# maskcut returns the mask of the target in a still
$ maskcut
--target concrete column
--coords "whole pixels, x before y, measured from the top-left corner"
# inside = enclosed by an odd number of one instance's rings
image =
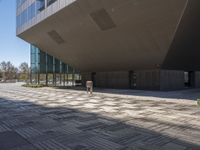
[[[69,84],[69,66],[67,64],[67,87]]]
[[[37,84],[40,84],[40,73],[38,72],[37,74],[38,78],[37,76],[38,81],[37,79]]]
[[[195,74],[194,80],[194,84],[195,88],[200,88],[200,71],[196,71]]]
[[[56,73],[53,73],[53,84],[55,87],[57,83],[56,79],[57,81]]]
[[[61,87],[62,83],[62,75],[63,74],[59,73],[60,85]]]
[[[72,86],[75,86],[75,74],[73,70],[72,77]]]
[[[65,72],[63,73],[64,77],[63,76],[64,87],[66,85],[65,82],[66,82],[66,78],[65,77],[66,73]]]
[[[46,86],[48,86],[48,73],[46,73]]]
[[[30,82],[32,85],[32,70],[30,70]]]

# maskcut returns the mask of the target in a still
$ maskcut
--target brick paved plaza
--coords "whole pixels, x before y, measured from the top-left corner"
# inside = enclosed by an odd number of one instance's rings
[[[162,99],[152,97],[128,96],[124,95],[96,93],[92,96],[88,96],[84,91],[77,91],[73,90],[48,88],[34,89],[21,87],[19,84],[0,84],[0,150],[88,150],[194,150],[200,150],[200,107],[197,106],[195,101],[189,100],[182,100],[174,99],[166,100],[162,94]],[[197,92],[191,92],[191,96],[199,93]]]

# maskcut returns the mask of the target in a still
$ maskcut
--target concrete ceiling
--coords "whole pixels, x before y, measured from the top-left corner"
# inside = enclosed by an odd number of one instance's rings
[[[34,44],[43,50],[78,69],[81,71],[108,71],[122,70],[147,69],[160,68],[169,55],[169,51],[177,30],[185,9],[188,3],[188,0],[84,0],[77,0],[72,4],[64,8],[48,18],[22,33],[18,36],[28,42]],[[189,0],[193,2],[198,0]]]
[[[187,7],[182,18],[178,29],[176,33],[173,41],[167,54],[163,63],[162,68],[167,69],[177,69],[189,71],[200,70],[200,19],[200,1],[198,0],[190,0],[188,3]]]

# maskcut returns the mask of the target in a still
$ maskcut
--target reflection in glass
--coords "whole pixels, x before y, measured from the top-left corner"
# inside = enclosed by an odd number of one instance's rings
[[[58,0],[47,0],[47,6],[48,6],[52,4]]]
[[[45,0],[36,0],[36,7],[37,13],[39,13],[45,9]]]

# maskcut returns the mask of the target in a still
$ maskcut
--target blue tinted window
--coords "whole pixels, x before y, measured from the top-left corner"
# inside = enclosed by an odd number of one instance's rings
[[[45,9],[45,0],[36,0],[36,7],[37,13],[39,13],[43,10]]]
[[[20,5],[20,1],[22,0],[17,0],[16,2],[18,8]]]
[[[17,7],[21,6],[26,0],[17,0]]]
[[[47,6],[48,6],[52,4],[58,0],[47,0]]]
[[[35,18],[36,13],[35,12],[35,3],[32,4],[32,5],[28,7],[28,20],[31,20],[34,16]]]
[[[36,14],[40,13],[41,11],[45,9],[45,0],[37,0],[33,3],[25,10],[18,16],[17,17],[17,23],[16,21],[17,27],[19,27],[23,25],[30,20],[36,16]],[[19,6],[23,4],[26,0],[17,0],[17,6]]]
[[[68,65],[64,63],[63,63],[58,59],[50,55],[45,52],[41,51],[40,49],[33,45],[31,45],[31,65],[32,73],[37,73],[38,69],[40,72],[41,73],[60,73],[62,70],[62,73],[73,73],[74,71],[74,69],[73,68],[69,66],[69,72],[68,69]]]
[[[26,21],[27,23],[27,16],[28,18],[27,13],[27,9],[23,11],[20,18],[20,26],[24,24]]]
[[[18,15],[16,21],[18,22],[16,23],[18,28],[20,25],[20,15]]]
[[[21,26],[30,20],[34,17],[35,17],[36,13],[36,3],[35,2],[32,4],[25,10],[19,15],[17,17],[17,27],[20,27]]]

